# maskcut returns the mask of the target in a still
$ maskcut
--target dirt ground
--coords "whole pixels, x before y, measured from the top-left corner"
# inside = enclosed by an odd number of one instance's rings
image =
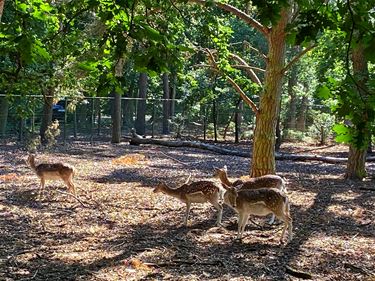
[[[224,227],[215,227],[216,211],[211,205],[194,205],[190,215],[188,228],[183,225],[185,206],[174,198],[151,192],[157,183],[164,181],[175,187],[183,183],[191,173],[193,180],[212,179],[213,167],[228,166],[229,176],[234,179],[248,173],[250,160],[246,158],[221,155],[197,149],[154,146],[131,146],[126,143],[115,145],[98,142],[93,145],[79,142],[37,154],[37,163],[63,161],[76,167],[75,181],[80,201],[67,194],[62,182],[48,182],[44,198],[38,201],[36,197],[39,180],[25,162],[27,153],[12,143],[0,146],[0,280],[300,280],[286,273],[286,266],[312,274],[314,280],[375,280],[375,192],[364,188],[374,188],[375,163],[368,163],[369,179],[360,183],[343,180],[345,165],[335,165],[318,162],[303,162],[277,161],[277,172],[286,179],[293,220],[294,237],[291,243],[280,247],[279,240],[282,225],[270,226],[264,223],[266,218],[254,218],[255,224],[249,222],[242,242],[235,240],[237,228],[234,212],[225,206],[223,219]],[[282,144],[282,152],[305,153],[345,157],[347,148],[343,146],[318,147],[298,144]],[[249,146],[245,144],[241,146],[225,145],[234,149],[250,150]]]

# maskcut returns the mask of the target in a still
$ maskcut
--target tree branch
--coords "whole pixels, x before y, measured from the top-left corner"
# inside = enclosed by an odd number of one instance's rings
[[[227,75],[221,72],[217,65],[217,64],[211,51],[208,48],[203,50],[208,54],[208,59],[210,63],[209,67],[216,72],[219,73],[224,76],[227,80],[234,88],[240,95],[241,97],[244,101],[253,111],[257,116],[259,112],[259,110],[254,102],[246,95],[238,84],[231,78]]]
[[[249,69],[246,70],[246,71],[253,82],[259,84],[257,85],[261,85],[262,84],[260,80],[253,70],[250,67],[247,63],[247,62],[242,59],[242,58],[235,54],[232,53],[230,54],[231,58],[232,58],[237,61],[242,65]]]
[[[303,50],[299,53],[288,63],[287,64],[282,71],[283,71],[283,73],[287,72],[291,67],[294,63],[295,63],[304,55],[308,52],[315,47],[316,47],[316,44],[313,44]]]
[[[241,69],[247,70],[251,69],[261,72],[265,72],[265,70],[257,67],[245,65],[231,65],[231,67]]]
[[[217,2],[215,1],[209,2],[205,0],[189,0],[190,2],[202,5],[206,5],[207,4],[212,3],[217,7],[232,14],[236,16],[255,29],[260,32],[265,36],[268,37],[269,30],[259,22],[254,19],[242,11],[235,7],[231,5],[224,3]]]

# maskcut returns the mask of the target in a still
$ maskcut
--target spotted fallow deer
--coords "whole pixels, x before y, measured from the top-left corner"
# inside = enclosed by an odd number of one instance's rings
[[[172,188],[164,183],[159,184],[153,191],[154,193],[161,192],[176,198],[185,203],[187,208],[186,209],[184,224],[187,225],[188,219],[189,214],[192,203],[204,203],[209,202],[216,208],[218,212],[216,224],[219,225],[221,224],[222,214],[223,209],[221,203],[219,202],[221,197],[220,194],[223,191],[216,185],[210,181],[198,181],[190,183],[186,183],[177,188]]]
[[[238,230],[237,239],[241,239],[247,222],[250,215],[265,216],[271,213],[273,213],[276,217],[284,222],[284,226],[279,243],[282,243],[287,227],[288,229],[288,242],[292,241],[292,219],[290,215],[290,205],[289,200],[286,194],[275,188],[266,188],[242,190],[231,187],[225,185],[226,191],[224,194],[224,203],[233,208],[238,214]]]
[[[279,176],[275,175],[266,175],[245,180],[239,179],[233,182],[230,181],[227,174],[227,167],[225,166],[222,168],[215,168],[213,175],[215,178],[219,178],[222,184],[227,186],[231,186],[236,188],[239,190],[244,190],[251,189],[249,190],[264,188],[274,188],[278,189],[283,192],[286,192],[285,180]],[[273,224],[275,219],[274,215],[270,218],[269,224]]]
[[[74,168],[69,165],[61,163],[54,163],[50,164],[46,163],[42,163],[38,165],[35,164],[35,155],[31,154],[28,157],[27,161],[32,170],[36,173],[40,180],[40,187],[38,193],[38,199],[42,194],[45,187],[45,180],[63,180],[67,186],[69,191],[75,195],[76,195],[75,187],[73,182],[74,172]]]

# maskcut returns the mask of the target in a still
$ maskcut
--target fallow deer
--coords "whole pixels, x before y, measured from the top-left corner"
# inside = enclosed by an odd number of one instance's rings
[[[287,227],[288,229],[288,242],[290,242],[292,238],[292,219],[290,215],[290,205],[289,200],[286,194],[275,188],[269,188],[251,189],[243,190],[232,187],[224,186],[227,190],[224,195],[224,203],[233,208],[238,214],[238,230],[237,239],[241,239],[247,222],[250,215],[265,216],[271,213],[284,222],[284,227],[281,236],[280,243],[282,243]]]
[[[76,193],[73,181],[74,173],[74,168],[69,165],[61,163],[51,163],[53,164],[44,163],[37,165],[35,163],[35,155],[31,154],[28,157],[27,161],[31,168],[36,174],[39,178],[41,182],[40,187],[38,193],[38,199],[44,191],[45,185],[45,180],[63,180],[67,186],[69,191],[75,195]]]
[[[208,181],[197,181],[188,184],[186,183],[175,189],[170,187],[164,183],[159,184],[153,191],[154,193],[161,192],[176,198],[185,203],[187,208],[186,209],[184,224],[187,225],[188,219],[189,214],[192,203],[204,203],[209,202],[216,208],[218,212],[216,224],[219,225],[221,224],[223,206],[219,203],[220,197],[221,189],[212,182]]]
[[[275,175],[266,175],[245,180],[240,179],[233,182],[230,181],[227,174],[227,167],[225,166],[222,168],[215,168],[213,175],[215,178],[219,178],[223,185],[235,187],[239,190],[244,190],[251,189],[249,190],[264,188],[275,188],[280,190],[286,192],[285,180],[279,176]],[[273,224],[275,219],[274,215],[270,218],[269,224]]]

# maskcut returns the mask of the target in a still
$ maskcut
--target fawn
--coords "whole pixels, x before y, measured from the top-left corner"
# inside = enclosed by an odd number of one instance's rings
[[[185,203],[186,203],[186,212],[184,222],[185,226],[187,223],[191,205],[193,203],[204,203],[209,202],[216,208],[218,212],[216,224],[221,225],[222,214],[223,206],[219,203],[220,197],[221,189],[212,182],[208,181],[198,181],[187,184],[188,180],[186,183],[175,189],[170,187],[164,183],[159,184],[153,191],[154,193],[161,192],[176,198]]]
[[[290,215],[290,203],[286,194],[275,188],[245,189],[237,189],[233,187],[225,186],[227,190],[224,195],[224,203],[233,208],[238,214],[238,230],[237,239],[241,239],[250,214],[251,215],[265,216],[271,213],[284,222],[284,227],[281,236],[280,243],[282,243],[286,229],[288,228],[288,242],[292,241],[292,219]]]
[[[57,180],[62,179],[67,186],[69,191],[75,195],[76,194],[74,185],[73,180],[74,172],[74,168],[66,164],[60,163],[56,163],[50,164],[44,163],[37,165],[35,163],[35,155],[31,154],[28,157],[27,161],[31,168],[36,174],[40,178],[41,184],[38,193],[38,199],[44,190],[46,180]]]
[[[258,177],[245,180],[240,179],[233,182],[229,181],[227,173],[227,167],[225,166],[222,168],[215,168],[213,175],[215,178],[219,178],[223,185],[235,187],[239,190],[244,190],[251,189],[249,190],[264,188],[275,188],[280,190],[286,193],[285,180],[279,176],[275,175],[266,175]],[[273,224],[275,219],[274,215],[270,218],[269,224]]]

